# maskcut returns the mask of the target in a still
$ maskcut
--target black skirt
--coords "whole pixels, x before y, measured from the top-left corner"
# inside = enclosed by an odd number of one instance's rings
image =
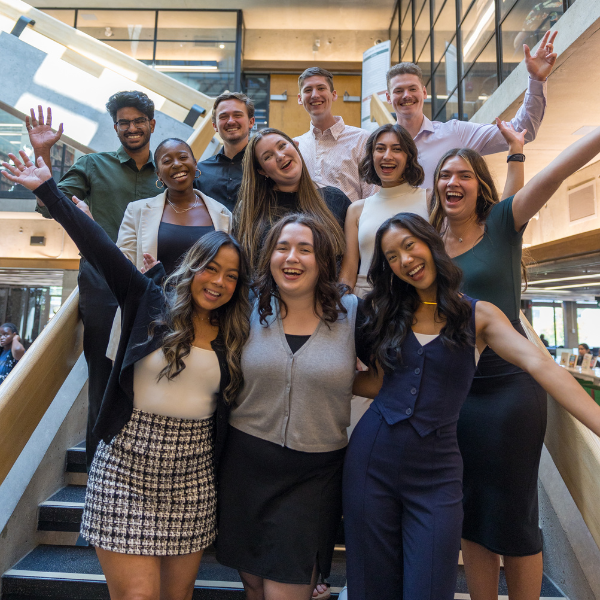
[[[546,426],[547,396],[542,387],[528,374],[502,359],[488,347],[482,354],[474,381],[466,401],[462,408],[458,425],[458,440],[464,463],[464,514],[463,537],[501,555],[512,556],[524,556],[536,554],[542,550],[542,540],[538,512],[538,470]],[[512,324],[520,331],[520,325]]]
[[[310,584],[314,565],[323,577],[329,576],[337,529],[341,518],[341,500],[342,472],[345,449],[330,452],[312,453],[296,451],[261,439],[230,427],[226,446],[220,463],[218,481],[218,515],[217,560],[224,565],[273,581],[292,584]]]

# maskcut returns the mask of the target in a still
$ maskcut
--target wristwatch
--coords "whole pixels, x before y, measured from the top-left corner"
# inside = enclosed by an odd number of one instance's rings
[[[515,161],[516,162],[525,162],[525,155],[521,153],[514,153],[516,154],[508,155],[507,158],[507,162]]]

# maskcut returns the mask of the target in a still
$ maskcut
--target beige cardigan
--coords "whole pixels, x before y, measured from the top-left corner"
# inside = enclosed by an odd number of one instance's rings
[[[127,207],[118,234],[117,245],[129,260],[134,263],[140,271],[143,266],[143,254],[148,253],[157,258],[158,231],[166,202],[166,191],[157,196],[132,202]],[[232,216],[230,211],[219,202],[195,190],[205,204],[216,231],[230,232],[232,224]],[[112,360],[115,358],[121,331],[121,312],[118,308],[113,323],[106,355]]]

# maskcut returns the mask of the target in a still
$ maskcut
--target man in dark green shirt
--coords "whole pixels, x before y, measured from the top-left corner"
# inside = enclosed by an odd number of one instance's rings
[[[121,145],[117,151],[89,154],[80,158],[60,180],[59,187],[69,198],[74,196],[86,203],[89,209],[88,213],[108,234],[116,242],[120,225],[127,206],[132,201],[155,196],[160,192],[156,186],[155,164],[149,146],[150,138],[155,126],[153,101],[141,92],[119,92],[111,97],[106,106],[114,122],[114,128]],[[88,364],[89,378],[88,394],[89,404],[86,443],[88,469],[99,441],[92,433],[113,363],[105,355],[117,303],[103,278],[82,257],[79,273],[79,306],[84,326],[84,353]],[[55,133],[51,128],[52,116],[49,108],[46,120],[40,106],[37,119],[33,108],[26,122],[31,143],[37,158],[41,156],[46,164],[50,165],[50,149],[59,140],[62,133],[62,124]],[[39,201],[37,210],[47,218],[51,218],[46,208]]]

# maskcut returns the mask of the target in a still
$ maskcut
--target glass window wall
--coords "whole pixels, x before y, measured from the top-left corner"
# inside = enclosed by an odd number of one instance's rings
[[[576,0],[459,0],[397,0],[402,19],[400,37],[402,61],[416,61],[427,79],[434,73],[433,114],[440,113],[440,118],[447,118],[451,115],[469,120],[493,92],[523,59],[523,43],[533,48]]]
[[[82,9],[51,9],[44,11],[116,49],[209,95],[218,95],[226,89],[240,89],[241,83],[240,65],[242,32],[241,10],[182,10]],[[412,34],[412,22],[410,22],[409,34]]]

